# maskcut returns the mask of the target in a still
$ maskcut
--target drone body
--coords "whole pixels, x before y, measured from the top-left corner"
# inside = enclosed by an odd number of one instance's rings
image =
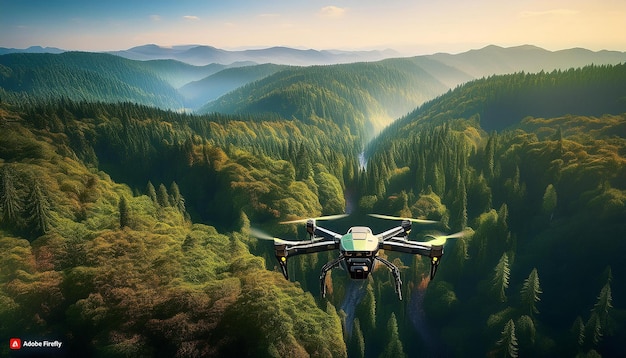
[[[434,279],[440,260],[443,255],[443,246],[446,239],[461,237],[462,233],[446,236],[437,236],[428,235],[434,239],[427,242],[408,241],[408,236],[411,230],[412,222],[421,223],[436,223],[435,221],[397,218],[381,215],[369,214],[374,217],[385,219],[401,220],[401,225],[375,235],[369,227],[361,226],[352,227],[343,235],[316,225],[316,220],[331,219],[346,216],[344,215],[283,222],[289,224],[293,223],[306,222],[307,232],[311,239],[306,241],[288,241],[271,237],[274,241],[275,254],[284,276],[288,280],[287,261],[289,257],[304,254],[335,250],[339,250],[339,256],[323,266],[320,276],[321,295],[325,297],[326,288],[325,281],[327,272],[340,265],[345,268],[351,278],[357,280],[367,279],[376,261],[385,265],[391,272],[395,281],[395,290],[400,300],[402,299],[400,271],[394,264],[378,255],[379,250],[383,249],[389,251],[417,254],[429,257],[431,261],[430,279]]]

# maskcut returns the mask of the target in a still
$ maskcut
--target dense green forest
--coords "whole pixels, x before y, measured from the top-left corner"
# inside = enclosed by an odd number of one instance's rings
[[[468,83],[427,103],[392,124],[367,146],[365,168],[359,161],[371,114],[354,98],[375,92],[380,110],[390,115],[382,100],[399,89],[375,90],[378,83],[394,83],[399,72],[383,70],[360,77],[342,67],[283,70],[222,99],[225,103],[245,93],[230,114],[189,115],[130,102],[54,99],[4,86],[0,112],[0,246],[0,335],[63,339],[66,353],[111,356],[350,356],[358,357],[445,356],[623,356],[626,322],[623,253],[626,210],[626,65],[589,67],[545,73],[494,76]],[[411,255],[379,253],[401,267],[405,299],[398,302],[388,270],[379,267],[366,282],[351,282],[340,269],[328,274],[328,299],[319,298],[319,270],[333,254],[302,256],[290,261],[293,280],[287,282],[277,270],[271,244],[249,237],[250,225],[287,239],[305,235],[295,227],[276,224],[283,220],[344,212],[349,207],[352,217],[334,224],[340,232],[353,223],[363,225],[359,215],[372,212],[440,220],[439,231],[466,231],[472,234],[448,243],[438,276],[430,283],[427,262]],[[366,222],[377,232],[395,223]],[[420,240],[424,232],[415,227],[412,237]]]

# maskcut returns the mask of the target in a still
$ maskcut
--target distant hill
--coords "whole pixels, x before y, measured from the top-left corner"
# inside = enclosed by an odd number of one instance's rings
[[[107,54],[75,52],[67,52],[60,54],[31,54],[19,53],[0,56],[0,88],[15,96],[38,100],[52,99],[62,97],[74,100],[116,102],[128,101],[163,108],[178,109],[183,107],[183,98],[173,87],[142,63]]]
[[[415,135],[426,127],[440,125],[461,118],[473,120],[483,130],[489,132],[517,128],[526,117],[547,118],[571,115],[589,116],[616,115],[626,112],[626,63],[614,66],[591,66],[563,71],[557,70],[535,74],[526,74],[520,73],[494,76],[469,82],[433,100],[429,101],[389,126],[372,145],[380,150],[380,146],[398,142],[397,137]]]
[[[626,63],[626,53],[615,51],[601,51],[595,52],[580,48],[576,48],[557,51],[549,51],[535,46],[529,45],[505,48],[493,45],[482,48],[454,55],[441,53],[422,57],[437,61],[462,71],[475,78],[479,78],[496,74],[504,74],[524,71],[533,73],[543,71],[562,70],[581,67],[592,64],[596,65]]]
[[[8,54],[13,53],[52,53],[57,54],[65,52],[65,50],[57,48],[52,47],[32,46],[24,49],[8,48],[4,48],[0,47],[0,55]]]
[[[297,65],[304,65],[333,64],[366,61],[375,61],[400,55],[392,50],[379,51],[375,50],[369,51],[354,51],[324,50],[320,51],[311,49],[303,50],[285,47],[276,47],[235,51],[224,50],[209,46],[184,46],[164,47],[151,44],[131,48],[127,50],[109,52],[112,54],[131,59],[138,60],[174,59],[191,64],[200,66],[213,63],[226,64],[247,61],[259,63],[267,63]]]
[[[179,91],[185,98],[186,107],[191,108],[198,108],[210,101],[212,101],[223,95],[244,85],[268,76],[286,68],[285,66],[270,64],[257,65],[238,67],[233,67],[222,70],[197,81],[190,82],[180,88]],[[220,65],[208,65],[211,66],[222,66]]]
[[[238,89],[202,107],[198,112],[249,113],[277,113],[283,117],[314,121],[316,117],[328,118],[355,131],[365,130],[366,136],[371,136],[387,125],[394,119],[427,100],[447,91],[448,87],[427,71],[420,67],[418,59],[393,59],[372,63],[359,63],[329,66],[296,67],[287,69]],[[437,73],[447,67],[449,77],[456,73],[456,81],[469,78],[464,74],[444,65],[432,66],[431,71]]]

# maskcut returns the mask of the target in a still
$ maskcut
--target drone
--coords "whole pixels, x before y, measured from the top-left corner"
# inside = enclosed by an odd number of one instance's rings
[[[424,242],[409,241],[408,236],[412,228],[412,223],[425,224],[434,224],[438,221],[398,217],[376,214],[368,214],[376,218],[400,221],[400,225],[375,235],[370,228],[365,226],[353,226],[343,235],[317,225],[316,221],[341,219],[348,214],[341,214],[314,218],[285,221],[280,224],[289,224],[306,223],[306,230],[311,240],[297,241],[289,241],[269,236],[257,230],[252,231],[253,236],[261,239],[274,240],[275,255],[285,279],[289,279],[287,264],[288,258],[299,255],[326,251],[339,250],[339,256],[322,267],[320,278],[321,297],[325,297],[326,293],[325,279],[328,271],[340,266],[348,272],[351,279],[358,280],[367,279],[377,261],[386,266],[392,274],[395,281],[395,291],[401,301],[402,299],[400,271],[396,265],[382,257],[378,256],[379,250],[384,250],[426,256],[431,260],[430,279],[434,278],[444,252],[443,248],[447,239],[462,237],[464,233],[460,232],[450,235],[425,235],[432,240]]]

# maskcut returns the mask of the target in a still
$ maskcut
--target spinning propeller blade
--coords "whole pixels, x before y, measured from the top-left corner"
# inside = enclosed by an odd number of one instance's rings
[[[436,246],[444,245],[447,239],[453,239],[463,237],[466,233],[463,231],[448,235],[425,235],[430,238],[431,236],[432,240],[425,242],[427,243]]]
[[[426,224],[438,223],[438,221],[420,219],[408,218],[397,217],[385,215],[377,214],[368,214],[369,216],[382,219],[391,220],[407,220],[413,222],[413,223]]]
[[[250,234],[258,239],[265,240],[271,240],[277,243],[286,244],[290,242],[276,237],[273,237],[262,231],[258,229],[252,228],[250,228]]]
[[[321,220],[335,220],[343,218],[349,215],[347,214],[339,214],[337,215],[332,215],[313,218],[309,218],[293,220],[280,222],[280,224],[290,224],[301,223],[305,223],[309,220],[316,220],[314,221]]]

